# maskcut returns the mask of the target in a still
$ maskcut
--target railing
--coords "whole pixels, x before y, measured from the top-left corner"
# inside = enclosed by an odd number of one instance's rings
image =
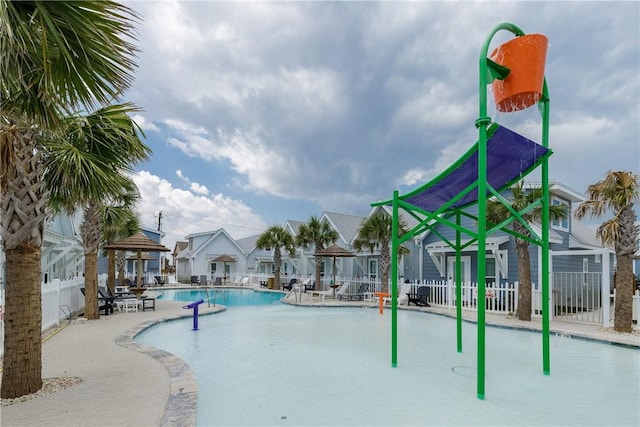
[[[556,272],[553,276],[552,303],[554,317],[577,322],[599,324],[605,324],[602,296],[602,273]]]
[[[517,283],[492,283],[487,284],[485,288],[485,308],[487,312],[500,313],[506,314],[515,312],[518,298]],[[416,292],[415,287],[422,286],[427,286],[430,288],[428,301],[431,305],[451,308],[455,307],[457,301],[455,283],[450,280],[445,280],[441,281],[417,281],[412,284],[412,292]],[[461,300],[463,309],[477,310],[478,304],[478,288],[477,283],[471,282],[466,282],[461,284]]]

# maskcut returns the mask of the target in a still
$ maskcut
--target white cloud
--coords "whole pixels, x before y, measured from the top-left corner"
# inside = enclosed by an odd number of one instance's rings
[[[159,132],[160,130],[158,127],[151,122],[145,119],[145,117],[141,115],[137,114],[132,116],[132,118],[138,125],[143,131],[150,131]]]
[[[261,218],[240,200],[235,200],[221,194],[207,196],[190,191],[176,188],[168,181],[146,171],[142,171],[132,176],[143,198],[137,205],[143,224],[155,224],[157,220],[157,212],[163,211],[163,224],[162,229],[166,234],[163,242],[170,247],[178,240],[183,240],[186,235],[193,233],[218,229],[222,227],[226,230],[235,238],[239,238],[259,233],[265,229],[266,225]]]

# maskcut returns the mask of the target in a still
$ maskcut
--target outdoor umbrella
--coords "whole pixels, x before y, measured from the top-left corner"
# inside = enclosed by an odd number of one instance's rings
[[[222,262],[223,264],[223,273],[224,285],[226,285],[226,263],[229,262],[236,262],[236,259],[235,259],[231,256],[227,254],[222,254],[224,255],[219,256],[212,261],[217,262]]]
[[[336,284],[335,280],[336,266],[336,258],[340,257],[342,258],[349,257],[353,257],[356,255],[351,252],[341,247],[336,244],[333,244],[328,247],[322,250],[317,251],[315,254],[316,257],[329,257],[333,258],[333,263],[332,272],[333,278],[332,283]]]
[[[137,252],[137,281],[136,285],[139,289],[143,283],[141,283],[143,270],[142,265],[142,251],[155,252],[170,252],[171,250],[160,243],[156,242],[149,238],[141,232],[137,233],[124,239],[104,246],[105,249],[123,250]]]

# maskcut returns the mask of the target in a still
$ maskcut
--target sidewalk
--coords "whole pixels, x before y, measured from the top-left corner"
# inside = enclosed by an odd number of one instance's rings
[[[156,311],[122,313],[117,312],[94,321],[77,319],[43,344],[43,378],[68,377],[79,377],[83,381],[64,390],[31,400],[1,407],[2,426],[141,426],[178,425],[190,426],[195,424],[195,407],[197,399],[197,386],[190,369],[182,360],[164,351],[141,346],[133,341],[133,337],[141,330],[161,320],[192,316],[192,310],[183,309],[184,302],[156,301]],[[222,307],[210,308],[203,304],[198,308],[201,314],[222,311]]]
[[[58,392],[0,408],[2,426],[195,426],[195,412],[197,401],[197,385],[190,368],[179,358],[161,350],[142,346],[133,341],[133,337],[140,331],[153,324],[168,319],[192,316],[192,310],[183,309],[184,302],[156,301],[156,311],[125,313],[118,312],[95,321],[76,320],[46,341],[43,346],[43,378],[78,377],[82,379],[80,383]],[[640,331],[633,334],[620,334],[609,328],[566,322],[551,322],[551,333],[640,347]],[[487,314],[487,324],[520,329],[541,330],[541,321],[538,317],[528,323],[500,315]],[[307,294],[302,294],[302,301],[295,303],[293,294],[286,302],[295,305],[326,306],[377,306],[371,303],[313,299]],[[404,310],[426,311],[455,318],[455,311],[447,309],[410,307],[402,306]],[[223,311],[221,307],[208,307],[203,303],[199,309],[201,314]],[[476,312],[465,311],[463,316],[466,320],[475,321]],[[389,315],[390,307],[386,305],[384,315]]]

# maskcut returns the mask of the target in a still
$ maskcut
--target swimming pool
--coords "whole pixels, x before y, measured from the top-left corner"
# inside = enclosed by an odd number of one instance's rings
[[[226,289],[209,289],[206,291],[202,289],[186,289],[166,290],[158,291],[157,299],[164,300],[192,302],[201,299],[226,306],[263,305],[274,304],[279,302],[285,294],[281,292],[269,292],[257,291],[250,289]]]
[[[136,337],[136,341],[164,349],[179,356],[191,365],[197,378],[199,391],[197,425],[357,426],[448,425],[638,425],[640,421],[637,402],[640,377],[638,359],[640,352],[634,349],[555,336],[551,337],[551,376],[542,375],[540,334],[487,327],[486,372],[486,393],[484,401],[476,398],[476,326],[468,323],[463,325],[464,353],[456,353],[455,319],[431,314],[402,311],[398,313],[398,368],[392,368],[390,362],[390,316],[369,308],[309,308],[279,304],[260,307],[238,307],[223,313],[200,318],[200,331],[191,332],[189,320],[168,322],[149,329]]]

